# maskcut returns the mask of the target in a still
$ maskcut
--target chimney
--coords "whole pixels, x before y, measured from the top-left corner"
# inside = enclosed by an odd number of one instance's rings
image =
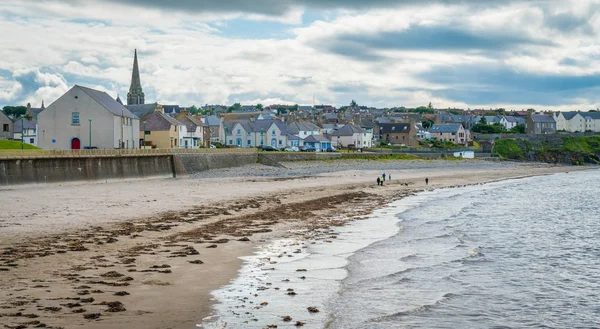
[[[157,103],[155,103],[155,110],[161,112],[163,114],[164,114],[164,110],[162,105]]]

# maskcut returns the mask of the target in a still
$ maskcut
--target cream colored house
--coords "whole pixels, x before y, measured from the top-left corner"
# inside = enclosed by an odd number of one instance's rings
[[[104,92],[76,85],[38,115],[38,143],[41,148],[48,149],[80,149],[86,147],[105,149],[112,149],[119,148],[131,149],[139,147],[139,119],[121,104]]]
[[[183,136],[185,136],[187,130],[184,124],[162,112],[162,107],[159,106],[157,109],[143,118],[140,134],[140,142],[142,145],[145,141],[147,147],[166,149],[171,148],[178,148],[182,147]]]

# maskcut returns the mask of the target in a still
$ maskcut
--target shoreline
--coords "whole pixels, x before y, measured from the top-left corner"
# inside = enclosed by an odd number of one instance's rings
[[[300,177],[277,181],[270,179],[259,181],[233,179],[226,184],[252,185],[254,189],[239,190],[254,192],[244,198],[238,197],[239,193],[221,203],[211,203],[181,212],[171,212],[149,218],[133,220],[107,221],[94,227],[56,236],[40,235],[35,239],[11,238],[0,227],[0,246],[4,251],[0,260],[3,275],[0,281],[0,289],[5,297],[0,300],[1,313],[36,314],[38,318],[32,319],[55,327],[118,328],[126,324],[130,328],[192,328],[212,312],[212,291],[224,286],[237,276],[242,263],[239,257],[251,255],[258,245],[280,237],[292,229],[307,227],[314,229],[343,224],[335,216],[344,213],[354,220],[369,213],[376,207],[423,189],[422,171],[378,188],[374,183],[352,182],[351,176],[341,182],[333,172],[330,178],[319,176],[315,179]],[[449,175],[440,169],[427,173],[431,183],[429,188],[441,188],[563,172],[590,169],[585,167],[541,166],[515,166],[504,171],[492,170],[477,170],[460,174],[451,171]],[[16,324],[33,320],[21,316],[3,317]],[[120,302],[124,312],[106,312],[118,304],[112,302]],[[97,320],[85,320],[82,314],[100,314]],[[263,187],[283,184],[270,192]],[[114,296],[119,291],[125,291],[130,295]],[[87,303],[81,301],[91,297],[95,300]],[[86,309],[81,315],[72,311]],[[6,255],[8,245],[14,250]],[[349,173],[336,173],[343,176]]]

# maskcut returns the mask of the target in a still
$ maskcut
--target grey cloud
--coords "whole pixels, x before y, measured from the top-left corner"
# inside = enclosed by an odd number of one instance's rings
[[[372,0],[368,1],[362,0],[262,0],[258,1],[238,0],[179,0],[175,1],[153,0],[102,0],[108,2],[123,3],[136,6],[153,7],[168,10],[199,12],[231,13],[236,12],[240,12],[273,16],[282,15],[297,7],[323,9],[344,9],[359,10],[363,9],[397,7],[418,5],[420,6],[433,3],[452,4],[468,4],[486,7],[504,4],[514,2],[526,2],[530,0],[486,0],[482,1],[478,0]],[[84,0],[69,0],[72,2],[82,3]]]
[[[555,105],[571,103],[577,98],[595,97],[600,89],[600,74],[581,76],[523,73],[503,65],[492,66],[476,65],[461,65],[452,67],[444,66],[435,67],[424,73],[419,74],[418,77],[428,82],[448,86],[444,89],[431,92],[436,96],[472,104],[496,104],[501,103]]]
[[[588,17],[577,17],[571,14],[565,13],[554,15],[549,15],[545,16],[544,21],[546,25],[557,30],[564,32],[575,32],[579,31],[588,34],[593,34],[594,30],[592,26],[589,23]]]
[[[481,31],[477,32],[444,26],[433,27],[429,26],[412,26],[404,31],[382,32],[374,34],[342,34],[329,39],[323,39],[312,41],[313,47],[327,50],[329,52],[363,61],[380,61],[385,58],[377,53],[377,50],[416,50],[439,51],[501,51],[517,48],[524,45],[553,46],[553,42],[548,40],[538,40],[518,35],[485,32]]]

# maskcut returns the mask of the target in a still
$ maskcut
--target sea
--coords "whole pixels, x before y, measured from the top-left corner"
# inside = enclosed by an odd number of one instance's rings
[[[295,328],[300,325],[305,328],[349,329],[408,328],[600,328],[600,170],[589,170],[510,180],[471,186],[425,191],[392,203],[375,211],[365,219],[322,233],[331,235],[329,239],[282,239],[273,241],[245,259],[238,277],[228,285],[214,292],[214,315],[197,324],[199,328]],[[307,311],[313,306],[318,312]]]

